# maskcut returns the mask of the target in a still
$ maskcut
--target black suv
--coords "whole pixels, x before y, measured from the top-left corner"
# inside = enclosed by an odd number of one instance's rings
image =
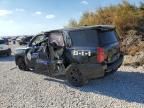
[[[77,86],[81,86],[85,84],[90,79],[92,79],[105,76],[108,73],[112,73],[117,71],[117,70],[121,65],[123,61],[123,55],[120,49],[120,46],[118,34],[116,32],[115,27],[108,25],[98,25],[94,26],[89,26],[77,28],[73,28],[56,30],[42,33],[34,37],[31,41],[27,48],[20,48],[16,50],[16,63],[21,70],[26,70],[33,69],[33,70],[42,72],[46,71],[48,75],[53,76],[66,75],[67,79],[72,85]]]

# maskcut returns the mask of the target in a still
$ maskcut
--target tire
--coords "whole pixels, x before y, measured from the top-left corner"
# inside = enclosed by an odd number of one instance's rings
[[[68,81],[71,85],[76,87],[80,87],[86,84],[88,81],[89,80],[85,79],[81,72],[80,72],[78,68],[74,68],[70,69],[68,72],[67,70],[66,76]]]
[[[18,58],[17,61],[17,65],[20,70],[27,71],[29,70],[25,63],[24,59],[21,57],[22,58]]]

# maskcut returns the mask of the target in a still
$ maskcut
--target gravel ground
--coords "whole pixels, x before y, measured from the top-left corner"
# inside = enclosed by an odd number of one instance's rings
[[[88,83],[88,84],[84,86],[79,88],[73,87],[66,82],[65,80],[61,79],[59,79],[51,78],[43,74],[41,74],[37,73],[20,71],[15,65],[13,56],[9,57],[0,57],[0,108],[79,108],[77,107],[84,108],[139,108],[144,108],[144,72],[143,68],[139,68],[135,69],[131,67],[122,66],[115,74],[106,77],[102,79],[93,80]]]

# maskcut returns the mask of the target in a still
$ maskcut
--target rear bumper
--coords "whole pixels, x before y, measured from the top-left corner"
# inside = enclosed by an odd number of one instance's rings
[[[118,60],[111,64],[105,64],[107,63],[99,64],[75,64],[71,65],[67,71],[70,71],[68,70],[76,66],[77,66],[80,71],[86,79],[92,79],[100,77],[103,77],[105,74],[105,72],[112,72],[110,71],[118,69],[121,65],[123,61],[123,54]]]
[[[2,55],[7,54],[11,52],[11,49],[6,49],[8,50],[0,50],[0,55]]]
[[[104,70],[106,69],[106,65],[96,64],[82,64],[78,65],[78,67],[80,71],[81,73],[82,71],[83,76],[88,79],[98,78],[99,77],[103,77],[105,73]]]
[[[122,54],[119,59],[113,63],[109,64],[107,64],[107,70],[106,68],[105,72],[110,72],[117,69],[122,65],[124,57]]]
[[[81,72],[83,77],[85,78],[83,79],[92,79],[100,77],[103,77],[105,73],[104,69],[105,70],[106,69],[106,65],[96,64],[72,64],[67,67],[65,72],[67,73],[68,71],[68,73],[73,70],[73,69],[78,68],[80,72]]]

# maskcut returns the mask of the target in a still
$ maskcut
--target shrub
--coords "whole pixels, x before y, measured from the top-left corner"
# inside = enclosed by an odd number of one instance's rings
[[[124,1],[124,2],[115,6],[111,6],[99,9],[94,12],[85,12],[81,17],[79,21],[74,20],[70,20],[70,22],[68,26],[73,27],[89,25],[106,24],[114,25],[116,26],[118,31],[121,35],[123,39],[123,37],[127,31],[132,29],[135,30],[140,31],[144,31],[144,3],[140,3],[142,4],[138,7],[129,3],[129,2]]]

